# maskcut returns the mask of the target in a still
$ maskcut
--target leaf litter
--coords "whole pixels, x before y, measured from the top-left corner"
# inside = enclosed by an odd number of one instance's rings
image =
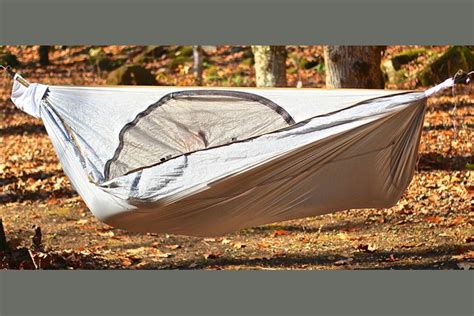
[[[30,117],[15,108],[9,99],[11,81],[4,79],[0,85],[0,139],[1,173],[0,213],[5,229],[8,249],[0,250],[0,268],[8,269],[282,269],[472,269],[474,244],[472,235],[474,220],[473,203],[474,181],[472,151],[472,142],[474,138],[473,93],[472,85],[454,95],[449,93],[429,99],[420,146],[420,154],[414,178],[397,205],[387,209],[351,210],[309,218],[245,229],[225,236],[201,238],[163,234],[137,234],[110,227],[97,220],[74,191],[62,170],[41,121]],[[55,47],[51,55],[51,66],[37,67],[37,47],[19,46],[3,48],[17,55],[23,65],[19,70],[30,81],[51,84],[104,85],[107,72],[99,74],[88,61],[89,46]],[[210,86],[243,85],[254,86],[254,71],[251,63],[244,63],[249,47],[218,46],[208,57],[210,66],[204,70],[204,83]],[[171,70],[168,66],[172,58],[166,55],[159,58],[146,60],[145,65],[165,85],[193,85],[192,72],[185,70],[189,63]],[[311,69],[295,69],[295,63],[288,61],[288,84],[295,87],[299,80],[304,87],[324,87],[324,74]],[[299,49],[290,45],[288,54],[299,60],[319,60],[322,55],[321,46],[310,46]],[[137,46],[108,46],[103,49],[113,56],[137,56],[144,48]],[[420,59],[406,66],[410,73],[414,73],[423,67],[424,59]],[[416,88],[416,82],[408,81],[392,88],[411,89]],[[400,46],[388,46],[385,58],[405,48]],[[453,127],[454,119],[458,127],[455,135]],[[455,102],[457,106],[456,114],[451,113]],[[443,47],[429,48],[441,52]],[[167,50],[178,49],[170,46]]]

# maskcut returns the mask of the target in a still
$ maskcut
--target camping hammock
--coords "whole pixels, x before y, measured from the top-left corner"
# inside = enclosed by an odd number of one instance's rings
[[[150,87],[84,87],[31,84],[15,73],[11,99],[18,108],[42,120],[68,178],[96,217],[112,226],[138,232],[161,232],[199,236],[221,235],[242,228],[356,208],[384,208],[392,206],[399,200],[414,174],[427,97],[454,84],[453,78],[425,92],[345,89],[335,90],[313,89],[290,89]]]

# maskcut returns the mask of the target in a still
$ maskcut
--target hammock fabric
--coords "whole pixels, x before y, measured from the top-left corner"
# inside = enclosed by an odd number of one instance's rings
[[[94,215],[107,224],[132,231],[143,232],[163,232],[199,236],[215,236],[248,227],[353,208],[383,208],[395,205],[410,182],[414,173],[427,96],[452,85],[452,80],[424,92],[376,90],[264,89],[240,88],[217,89],[170,87],[79,87],[27,84],[16,74],[13,86],[12,99],[16,106],[43,121],[65,172]]]

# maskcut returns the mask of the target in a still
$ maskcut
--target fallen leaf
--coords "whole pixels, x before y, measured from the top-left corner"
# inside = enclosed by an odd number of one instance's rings
[[[460,216],[457,217],[450,221],[449,225],[448,226],[450,227],[462,224],[463,222],[464,224],[465,218],[466,217]]]
[[[126,251],[128,255],[135,256],[139,254],[144,254],[146,252],[146,248],[144,247],[139,247],[137,248],[129,249]]]
[[[341,233],[343,232],[337,234],[337,236],[342,240],[347,240],[348,238],[347,234],[345,233]]]
[[[442,220],[442,218],[438,216],[434,215],[435,216],[428,216],[424,218],[425,221],[431,223],[435,224],[439,224]]]
[[[233,248],[238,249],[240,249],[246,247],[246,245],[239,242],[237,242],[233,244]]]
[[[356,249],[360,251],[362,251],[366,252],[371,253],[375,252],[377,248],[376,247],[374,244],[359,244]]]
[[[124,240],[129,238],[128,236],[122,235],[112,235],[111,238],[113,239],[120,240]]]
[[[121,264],[126,267],[127,267],[133,264],[132,260],[128,258],[122,258],[121,260]]]
[[[333,263],[336,265],[345,265],[351,263],[354,259],[351,257],[343,259],[342,259],[335,262]]]
[[[455,260],[459,260],[474,259],[474,250],[472,250],[461,254],[452,256],[451,258]]]
[[[115,235],[113,231],[107,231],[105,232],[99,232],[99,236],[106,237],[113,237]]]
[[[228,244],[232,241],[229,239],[224,238],[221,243],[221,244],[226,245],[224,244]]]
[[[274,230],[272,234],[274,237],[277,236],[289,235],[289,232],[285,230]]]
[[[453,236],[447,233],[441,233],[439,234],[438,235],[438,236],[443,237],[451,237]]]
[[[385,261],[392,262],[394,262],[398,260],[393,254],[392,255],[391,253],[389,257],[385,259]]]
[[[174,256],[170,253],[161,253],[157,255],[159,256],[157,257],[164,258],[168,258]]]
[[[47,204],[52,205],[56,205],[60,203],[60,200],[56,198],[50,198],[49,200],[48,198]]]
[[[404,220],[400,220],[396,222],[395,221],[395,225],[402,225],[406,223],[406,220],[402,219]]]
[[[207,253],[203,255],[203,256],[205,260],[211,259],[215,259],[219,256],[217,254],[211,253]]]

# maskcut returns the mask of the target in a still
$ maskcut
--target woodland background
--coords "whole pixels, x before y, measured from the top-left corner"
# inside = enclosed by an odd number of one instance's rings
[[[474,267],[474,213],[472,208],[473,176],[472,142],[474,131],[472,83],[429,99],[424,125],[417,170],[411,184],[400,201],[393,208],[352,210],[247,229],[217,238],[200,238],[160,234],[134,234],[108,226],[95,219],[65,177],[41,121],[28,116],[14,107],[10,100],[11,81],[5,74],[0,85],[0,185],[0,217],[3,221],[4,231],[0,230],[0,267],[6,269],[468,269]],[[4,46],[0,47],[0,64],[11,66],[31,82],[67,85],[90,85],[119,84],[233,86],[283,86],[305,88],[343,87],[401,89],[422,89],[439,83],[462,69],[469,71],[474,69],[474,51],[472,47],[456,46],[362,46],[354,47],[290,46]]]

